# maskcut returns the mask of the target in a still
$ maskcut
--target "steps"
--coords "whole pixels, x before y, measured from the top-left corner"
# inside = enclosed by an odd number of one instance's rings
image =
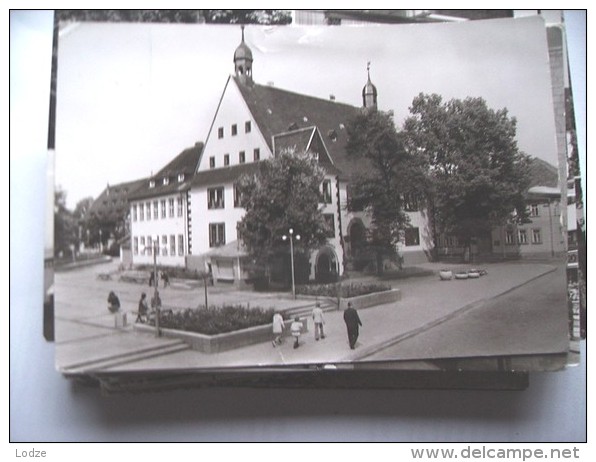
[[[283,311],[284,318],[287,319],[293,318],[297,316],[301,318],[308,317],[312,316],[312,311],[316,305],[317,301],[313,300],[311,301],[305,300],[306,304],[298,306],[289,308]],[[338,309],[337,305],[334,300],[328,299],[321,299],[318,301],[323,312],[334,311]]]
[[[169,340],[159,345],[156,345],[128,352],[102,358],[97,358],[65,366],[59,371],[66,375],[86,373],[93,371],[104,370],[125,364],[174,353],[190,349],[190,348],[183,340]]]

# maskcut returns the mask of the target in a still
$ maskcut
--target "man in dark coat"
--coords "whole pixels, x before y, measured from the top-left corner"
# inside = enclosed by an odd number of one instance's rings
[[[353,307],[351,302],[349,302],[348,306],[343,315],[347,328],[349,344],[351,349],[354,349],[357,340],[359,335],[359,326],[363,326],[357,312]]]

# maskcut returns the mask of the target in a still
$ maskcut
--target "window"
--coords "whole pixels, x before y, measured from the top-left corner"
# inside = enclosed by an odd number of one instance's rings
[[[250,133],[251,131],[251,121],[246,121],[245,124],[245,133]]]
[[[183,204],[182,197],[178,197],[177,200],[177,216],[180,217],[183,215]]]
[[[224,187],[220,187],[216,188],[208,188],[208,209],[215,209],[224,208],[225,204],[224,203]]]
[[[235,124],[234,123],[231,127],[231,134],[232,136],[236,136],[237,134],[237,125]]]
[[[152,245],[153,247],[152,237],[150,236],[147,237],[146,254],[150,256],[152,255]]]
[[[507,230],[506,233],[505,239],[505,243],[508,245],[514,245],[515,243],[514,234],[513,230]]]
[[[169,198],[168,200],[169,218],[174,217],[174,200],[173,198]]]
[[[259,161],[260,159],[260,150],[259,148],[255,148],[253,151],[253,157],[254,161]]]
[[[531,204],[529,208],[529,216],[532,217],[538,217],[539,215],[539,208],[538,204]]]
[[[161,218],[166,218],[166,201],[167,200],[163,199],[161,201]]]
[[[162,235],[161,244],[162,249],[162,254],[163,256],[167,256],[168,255],[167,242],[167,237],[166,235]]]
[[[134,255],[138,255],[139,249],[139,241],[138,237],[134,237],[133,242],[133,251]]]
[[[528,242],[527,231],[524,229],[519,229],[518,232],[518,243],[521,244],[528,244]]]
[[[540,244],[542,243],[541,234],[541,230],[539,229],[532,229],[532,244]]]
[[[157,200],[153,202],[153,217],[156,221],[159,217],[159,213],[158,202]]]
[[[144,236],[140,238],[141,253],[144,254],[146,254],[147,253],[145,245],[145,238]]]
[[[178,237],[178,255],[180,256],[184,255],[184,236],[181,234],[179,234]]]
[[[168,185],[169,183],[169,177],[164,177],[163,180],[163,185]]]
[[[218,139],[222,139],[224,136],[224,129],[223,127],[219,127],[218,130]]]
[[[322,184],[322,192],[320,201],[325,204],[329,204],[332,202],[331,181],[329,180],[324,180]]]
[[[155,182],[154,180],[150,180],[149,184],[149,188],[154,188],[155,186]]]
[[[178,176],[178,182],[183,182],[185,178],[185,177],[184,173],[180,173]]]
[[[213,223],[209,225],[209,243],[210,247],[215,247],[220,246],[225,244],[225,223]]]
[[[211,156],[209,159],[209,166],[211,169],[215,168],[215,157]]]
[[[245,151],[240,151],[239,154],[239,163],[245,163]]]
[[[335,227],[334,214],[324,214],[323,216],[325,221],[326,231],[326,237],[331,238],[335,237]]]
[[[174,256],[175,254],[176,256],[176,244],[175,235],[170,235],[169,240],[170,238],[170,255]]]
[[[243,196],[239,189],[239,188],[238,184],[234,184],[234,207],[239,208],[237,207],[242,207],[244,206],[243,201]]]
[[[146,202],[145,205],[145,213],[147,221],[151,220],[151,204],[150,202]]]
[[[353,196],[353,192],[351,184],[346,184],[346,191],[347,209],[354,212],[363,211],[364,208],[362,202]]]
[[[230,158],[229,154],[225,154],[224,157],[224,166],[229,166],[230,162]]]
[[[132,205],[132,219],[133,221],[137,221],[137,205],[135,204],[136,205]]]
[[[405,194],[403,198],[403,206],[405,211],[418,211],[419,209],[418,199],[416,195],[414,194]]]
[[[419,227],[413,227],[411,228],[406,228],[405,231],[405,245],[408,246],[413,246],[420,245]]]

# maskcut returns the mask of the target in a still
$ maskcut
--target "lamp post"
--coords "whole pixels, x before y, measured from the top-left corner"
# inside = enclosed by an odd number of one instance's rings
[[[157,236],[153,242],[153,260],[154,282],[154,297],[156,313],[155,323],[156,327],[156,337],[159,337],[161,335],[159,325],[160,314],[160,310],[161,306],[158,302],[158,284],[157,261],[157,254],[159,250],[159,236]]]
[[[293,228],[289,228],[288,235],[283,235],[281,239],[285,241],[289,239],[290,243],[291,263],[291,267],[292,289],[292,294],[294,299],[296,298],[295,285],[295,280],[294,257],[294,250],[293,246],[294,232]],[[296,240],[300,240],[300,235],[296,233],[295,238]]]

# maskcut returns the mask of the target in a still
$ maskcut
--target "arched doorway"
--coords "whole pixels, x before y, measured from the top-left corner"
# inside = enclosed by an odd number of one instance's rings
[[[348,227],[349,245],[348,257],[350,266],[355,269],[360,270],[364,260],[366,259],[365,251],[366,241],[366,229],[361,219],[355,218],[350,223]]]
[[[315,278],[317,282],[323,283],[336,282],[339,276],[338,269],[338,260],[334,250],[329,247],[323,247],[318,253],[316,258],[315,273]]]

